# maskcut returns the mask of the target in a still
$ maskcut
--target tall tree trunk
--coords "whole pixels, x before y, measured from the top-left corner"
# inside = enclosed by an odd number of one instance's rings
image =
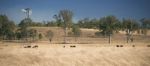
[[[143,29],[144,38],[145,37],[147,36],[147,28]]]
[[[77,42],[77,37],[75,35],[75,42]]]
[[[104,31],[104,38],[106,38],[106,31]]]
[[[64,28],[64,34],[65,32],[64,41],[65,45],[67,42],[66,38],[67,34],[67,28]]]
[[[111,44],[111,34],[109,34],[109,44]]]
[[[128,28],[127,33],[127,43],[129,43],[130,37],[130,32],[131,32]]]
[[[127,43],[129,43],[129,35],[127,35]]]

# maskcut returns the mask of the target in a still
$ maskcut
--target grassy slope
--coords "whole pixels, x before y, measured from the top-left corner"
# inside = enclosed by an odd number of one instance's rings
[[[99,38],[96,38],[95,36],[95,32],[99,31],[95,29],[85,29],[81,28],[82,35],[80,36],[82,37],[79,37],[77,42],[75,42],[75,41],[74,37],[68,37],[67,39],[69,43],[86,43],[91,44],[89,43],[100,44],[108,43],[108,38],[101,38],[103,37]],[[48,30],[52,30],[54,33],[54,38],[52,43],[59,43],[63,42],[63,37],[64,39],[63,35],[64,37],[64,32],[62,28],[58,27],[32,27],[32,29],[36,29],[38,32],[43,34],[43,36],[45,35]],[[121,33],[115,34],[112,36],[112,43],[124,43],[125,45],[126,41],[126,37],[125,32],[121,31],[119,32]],[[146,38],[141,35],[137,35],[135,32],[134,36],[135,34],[134,39],[134,43],[150,43],[149,39],[150,37]],[[45,38],[43,38],[44,41],[48,43],[47,39]],[[150,32],[149,30],[148,36],[150,36]]]

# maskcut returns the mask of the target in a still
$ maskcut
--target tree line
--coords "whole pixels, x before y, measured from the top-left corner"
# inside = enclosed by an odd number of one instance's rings
[[[103,17],[99,19],[94,18],[96,19],[85,18],[80,20],[76,23],[75,23],[72,21],[74,13],[72,11],[65,9],[67,10],[60,10],[59,13],[54,15],[53,18],[56,19],[52,21],[36,22],[32,21],[32,19],[30,18],[26,18],[22,20],[21,20],[19,24],[15,24],[15,22],[8,19],[9,18],[5,15],[0,15],[0,39],[3,40],[14,40],[19,39],[17,40],[32,38],[32,40],[35,40],[37,37],[38,35],[39,40],[42,37],[40,33],[39,35],[38,32],[34,29],[30,29],[27,27],[35,27],[33,26],[42,27],[63,27],[65,35],[64,40],[65,44],[66,42],[66,37],[68,33],[68,30],[72,29],[72,34],[76,37],[80,36],[81,30],[80,32],[80,28],[97,29],[99,29],[99,32],[94,33],[98,36],[102,35],[102,36],[106,37],[110,37],[108,38],[111,39],[111,35],[113,35],[113,33],[116,33],[120,31],[121,30],[126,31],[127,39],[127,43],[129,39],[133,37],[132,36],[133,32],[137,31],[137,32],[142,34],[146,36],[147,34],[147,30],[150,29],[150,19],[148,18],[143,18],[140,20],[128,19],[124,19],[120,20],[115,16],[111,15]],[[54,34],[52,33],[47,33],[50,34]],[[53,31],[48,31],[51,32]]]

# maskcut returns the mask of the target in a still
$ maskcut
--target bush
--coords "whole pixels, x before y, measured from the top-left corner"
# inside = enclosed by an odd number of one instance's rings
[[[39,40],[40,40],[44,37],[43,36],[40,32],[39,36]]]
[[[54,35],[54,33],[50,30],[46,32],[48,33],[45,35],[49,40],[51,42]]]

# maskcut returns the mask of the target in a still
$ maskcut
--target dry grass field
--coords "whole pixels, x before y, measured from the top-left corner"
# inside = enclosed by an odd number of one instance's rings
[[[147,45],[150,45],[149,36],[150,33],[149,33],[147,38],[143,37],[140,35],[134,35],[135,39],[133,43],[131,43],[127,44],[125,40],[126,40],[126,37],[123,32],[118,33],[120,34],[115,34],[112,38],[112,43],[110,44],[108,44],[108,38],[98,38],[94,36],[94,33],[99,30],[91,29],[81,29],[82,33],[82,36],[78,38],[78,41],[76,42],[74,41],[74,37],[67,37],[67,39],[70,44],[61,44],[59,43],[63,42],[63,34],[64,36],[63,30],[57,27],[53,27],[49,28],[45,27],[31,27],[38,30],[38,32],[42,33],[43,35],[47,32],[45,31],[52,30],[54,33],[54,38],[51,44],[46,38],[44,38],[40,41],[38,41],[34,43],[16,43],[4,42],[0,42],[0,66],[150,66],[150,47],[147,47]],[[33,46],[30,48],[23,48],[28,45],[29,45]],[[35,45],[37,45],[39,46],[35,48],[31,48]],[[123,45],[123,47],[117,47],[117,45]]]
[[[130,45],[124,45],[124,47],[117,47],[114,45],[99,45],[97,44],[93,45],[83,44],[85,45],[78,44],[74,44],[76,47],[69,47],[73,44],[67,44],[68,45],[62,44],[40,44],[38,48],[23,48],[23,46],[18,44],[17,45],[15,44],[7,45],[9,44],[1,44],[0,49],[0,66],[150,66],[150,47],[146,47],[146,45],[138,45],[134,47],[133,47]]]

